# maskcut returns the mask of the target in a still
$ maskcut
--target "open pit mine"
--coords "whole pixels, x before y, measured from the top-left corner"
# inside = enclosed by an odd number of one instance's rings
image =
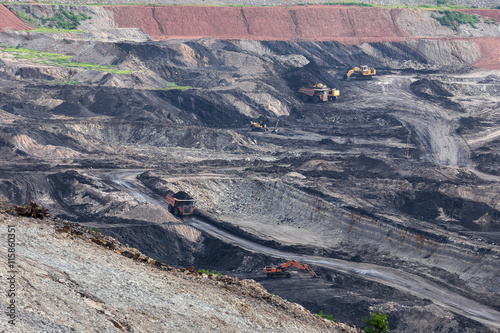
[[[499,332],[500,324],[500,9],[485,8],[385,7],[298,4],[290,1],[272,6],[221,6],[210,0],[204,5],[112,5],[5,3],[0,6],[0,199],[4,204],[29,205],[31,200],[50,212],[64,236],[51,237],[25,220],[17,222],[18,262],[26,272],[25,288],[44,288],[27,277],[49,277],[85,298],[86,310],[103,319],[88,327],[100,332],[147,332],[216,329],[234,331],[229,313],[245,317],[246,306],[225,311],[209,308],[218,319],[186,326],[169,326],[167,316],[149,303],[142,318],[117,314],[135,301],[121,304],[109,294],[99,293],[105,277],[98,272],[105,268],[87,256],[87,245],[78,243],[90,274],[83,274],[67,242],[77,234],[99,234],[109,244],[119,243],[133,259],[137,250],[163,268],[217,271],[250,284],[270,292],[255,294],[273,308],[303,307],[303,312],[330,314],[338,322],[363,328],[363,318],[374,312],[385,312],[392,332]],[[87,327],[78,323],[65,326],[49,311],[33,315],[27,310],[45,302],[23,297],[18,320],[29,330],[44,331],[44,324],[64,332]],[[292,310],[280,325],[255,316],[241,331],[304,332],[307,327]],[[116,265],[125,265],[121,260],[114,262],[110,284],[140,298]],[[161,293],[160,272],[149,269],[152,281],[142,273],[150,292]],[[304,315],[314,332],[341,329]],[[205,306],[177,296],[174,301],[184,310]],[[68,251],[68,261],[49,259],[62,251]],[[196,285],[182,287],[199,298]],[[166,283],[179,285],[177,275]],[[7,227],[1,232],[7,245]],[[74,304],[74,314],[84,311]],[[0,298],[3,309],[9,300]],[[35,242],[39,236],[49,243]]]

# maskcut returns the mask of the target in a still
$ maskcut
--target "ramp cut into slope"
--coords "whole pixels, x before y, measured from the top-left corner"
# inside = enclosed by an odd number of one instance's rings
[[[7,29],[18,30],[29,30],[34,29],[24,24],[24,23],[21,19],[14,14],[8,9],[3,5],[0,5],[0,31]]]

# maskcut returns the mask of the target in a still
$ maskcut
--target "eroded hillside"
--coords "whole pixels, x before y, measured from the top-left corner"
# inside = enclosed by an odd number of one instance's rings
[[[303,305],[312,312],[332,313],[335,319],[362,327],[361,319],[373,311],[386,311],[395,330],[417,332],[487,332],[497,330],[500,321],[499,204],[500,137],[498,52],[499,28],[489,20],[497,18],[499,10],[484,11],[476,28],[462,24],[457,31],[439,24],[427,10],[299,6],[291,8],[54,6],[21,4],[7,6],[39,19],[66,10],[92,17],[81,21],[78,32],[15,31],[4,24],[0,37],[0,140],[1,166],[0,194],[19,205],[34,199],[57,215],[102,231],[174,267],[193,265],[260,281],[271,291]],[[261,268],[293,258],[311,264],[321,277],[313,280],[295,271],[285,282],[265,278]],[[164,197],[167,190],[187,190],[196,198],[199,216],[182,220],[169,214]],[[304,102],[297,90],[320,82],[341,90],[336,102]],[[342,80],[348,70],[363,63],[378,69],[373,81]],[[203,19],[229,18],[230,24],[203,25]],[[262,122],[269,132],[249,131],[250,121]],[[131,24],[132,13],[142,17]],[[23,23],[6,12],[15,24]],[[195,15],[201,24],[191,24]]]
[[[141,331],[145,332],[202,331],[208,328],[222,332],[267,331],[326,332],[361,332],[356,328],[342,324],[333,323],[311,313],[298,304],[291,303],[269,293],[259,284],[253,281],[212,274],[200,273],[194,267],[178,269],[166,265],[116,241],[80,227],[51,217],[42,221],[34,218],[25,218],[6,213],[14,209],[2,202],[0,212],[0,224],[14,236],[17,251],[13,266],[15,274],[7,273],[6,265],[2,265],[1,275],[14,277],[16,306],[14,319],[16,332],[61,332],[93,330],[103,332],[122,332]],[[2,253],[7,257],[7,251],[1,249]],[[2,236],[7,237],[7,233],[2,230]],[[16,245],[16,237],[22,237]],[[7,307],[3,297],[2,306]]]

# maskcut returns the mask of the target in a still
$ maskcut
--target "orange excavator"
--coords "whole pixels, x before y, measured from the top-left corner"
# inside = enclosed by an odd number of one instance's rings
[[[283,277],[290,278],[291,276],[289,272],[285,272],[291,267],[295,267],[299,269],[308,271],[312,276],[313,277],[318,277],[315,273],[310,267],[309,265],[300,263],[294,260],[291,260],[277,267],[267,266],[263,269],[264,273],[267,273],[267,277],[270,278],[276,278]]]

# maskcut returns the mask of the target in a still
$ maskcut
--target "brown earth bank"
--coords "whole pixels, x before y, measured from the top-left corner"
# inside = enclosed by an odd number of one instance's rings
[[[12,13],[9,9],[2,5],[0,5],[0,31],[5,30],[3,29],[22,30],[28,30],[32,29],[32,28],[26,25],[19,17]]]
[[[365,8],[338,6],[318,6],[306,7],[302,6],[280,7],[249,7],[173,6],[150,7],[140,6],[106,6],[106,10],[111,11],[117,25],[122,28],[139,27],[156,40],[201,38],[271,40],[294,40],[337,41],[348,44],[360,44],[370,42],[396,42],[414,38],[439,37],[455,38],[457,34],[449,31],[444,33],[435,21],[431,21],[423,35],[413,31],[413,24],[423,18],[428,20],[428,11],[379,8]],[[473,65],[481,68],[494,69],[500,68],[500,53],[497,40],[484,40],[477,36],[470,40],[477,44],[481,51],[481,60]],[[465,12],[499,20],[500,10],[462,10]]]
[[[459,11],[479,15],[481,21],[476,30],[468,25],[461,25],[457,31],[441,26],[431,15],[432,11],[421,9],[407,9],[373,8],[316,5],[310,6],[242,7],[206,6],[177,6],[102,6],[107,14],[99,13],[109,21],[105,25],[120,28],[139,28],[155,40],[212,38],[221,39],[275,40],[290,41],[337,41],[344,44],[359,45],[370,43],[405,42],[414,43],[415,40],[466,40],[477,45],[480,51],[480,59],[472,63],[477,67],[488,69],[500,69],[500,51],[498,39],[500,32],[497,23],[490,23],[489,19],[500,20],[500,10],[486,9],[465,9]],[[2,5],[0,15],[9,15],[0,24],[0,28],[23,29],[31,29]],[[30,5],[29,13],[34,6],[41,7],[38,12],[45,15],[52,10],[50,6],[38,5]],[[95,28],[90,25],[85,27],[92,30],[102,26],[96,17]],[[77,12],[82,10],[80,6],[71,8]]]
[[[340,6],[318,6],[308,7],[296,6],[287,8],[279,7],[245,7],[177,6],[147,7],[141,6],[110,6],[105,8],[113,12],[117,24],[121,27],[137,27],[142,28],[149,34],[157,39],[180,38],[188,37],[195,38],[203,37],[238,39],[280,40],[302,39],[317,40],[334,40],[338,37],[399,37],[407,35],[394,21],[402,10],[396,9],[346,7]]]

